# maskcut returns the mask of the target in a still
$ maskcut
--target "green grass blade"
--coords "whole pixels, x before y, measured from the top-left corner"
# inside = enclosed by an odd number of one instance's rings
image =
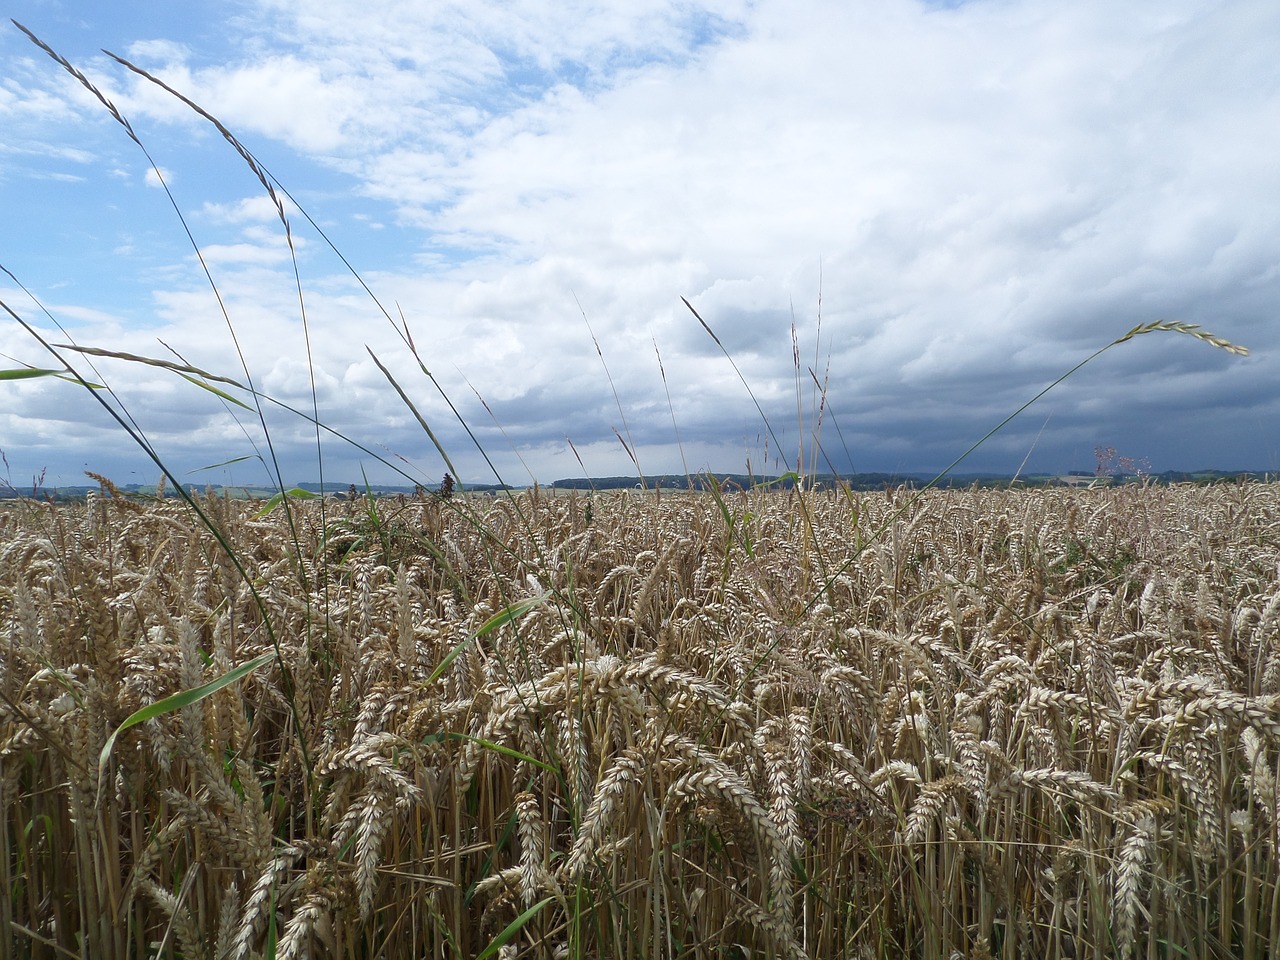
[[[273,495],[262,509],[255,514],[255,519],[260,519],[269,513],[287,498],[306,500],[316,498],[317,494],[301,488],[294,488],[287,491],[283,491]]]
[[[449,667],[466,648],[473,641],[525,615],[531,610],[545,602],[551,596],[550,592],[545,592],[539,595],[508,606],[494,615],[473,633],[467,636],[453,647],[432,672],[427,680],[428,684],[434,683]]]
[[[463,740],[472,742],[484,748],[519,761],[525,762],[538,767],[554,774],[558,774],[559,770],[554,766],[523,752],[496,742],[458,732],[449,731],[434,733],[423,738],[423,743],[440,742],[446,740]]]
[[[261,458],[255,455],[246,455],[237,457],[218,463],[207,465],[189,470],[188,474],[196,473],[228,466],[255,459],[260,460]]]
[[[57,376],[62,372],[54,370],[34,368],[20,368],[16,369],[0,370],[0,380],[12,380],[29,379],[50,376]]]
[[[754,558],[753,548],[745,528],[745,523],[749,516],[744,514],[743,525],[740,530],[737,524],[737,518],[733,516],[721,492],[719,483],[711,473],[705,473],[708,483],[708,488],[720,511],[731,539],[736,539],[742,547],[749,558]],[[729,558],[726,553],[726,563]]]
[[[103,385],[87,381],[81,381],[67,375],[65,371],[37,368],[26,367],[13,369],[0,370],[0,381],[7,380],[15,380],[32,379],[44,377],[51,377],[80,385],[81,384],[91,389],[103,389]]]
[[[223,676],[198,687],[182,691],[135,711],[109,736],[102,749],[99,759],[99,776],[104,772],[117,738],[122,733],[130,728],[146,721],[193,704],[234,683],[258,668],[272,661],[276,656],[274,652],[268,652],[230,671]]]
[[[476,960],[485,960],[496,953],[504,945],[523,929],[523,927],[551,902],[555,897],[546,897],[516,918],[477,956]]]
[[[224,391],[219,389],[192,376],[180,371],[176,371],[180,377],[228,402],[237,406],[251,413],[254,412],[252,407],[233,397]]]
[[[720,511],[727,528],[732,531],[734,524],[734,520],[722,496],[719,482],[713,474],[706,472],[707,488]]]
[[[797,471],[791,471],[773,479],[763,480],[756,483],[751,486],[751,490],[766,489],[773,489],[781,487],[782,484],[789,482],[797,486],[801,485],[801,478]]]
[[[550,591],[546,591],[536,596],[510,605],[487,620],[475,633],[476,637],[485,636],[498,628],[522,617],[530,611],[545,602],[551,595]]]

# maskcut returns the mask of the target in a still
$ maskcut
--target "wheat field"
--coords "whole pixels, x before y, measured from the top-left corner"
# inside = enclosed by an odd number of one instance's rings
[[[263,507],[204,496],[205,525],[182,503],[130,501],[109,486],[81,506],[22,502],[0,512],[0,841],[0,946],[5,957],[386,958],[1268,957],[1280,949],[1277,775],[1280,753],[1280,488],[1270,485],[938,492],[748,492],[729,495],[452,497]],[[204,697],[112,734],[138,709],[211,682],[266,652],[269,662]]]

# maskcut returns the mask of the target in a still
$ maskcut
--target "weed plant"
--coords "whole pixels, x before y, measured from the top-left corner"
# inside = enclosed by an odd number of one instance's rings
[[[104,355],[165,368],[259,418],[276,401],[256,389],[247,358],[238,378],[102,348],[55,345],[6,303],[57,364],[7,374],[71,378],[107,408],[183,499],[129,500],[106,478],[82,506],[23,501],[0,517],[0,957],[250,958],[499,957],[1271,957],[1280,945],[1280,649],[1280,493],[1274,485],[1014,491],[811,491],[803,482],[819,459],[827,396],[813,367],[812,443],[797,450],[793,490],[549,497],[538,489],[493,500],[469,497],[409,391],[375,360],[450,468],[438,492],[396,501],[358,495],[341,502],[283,493],[265,505],[187,493],[91,362]],[[215,117],[181,98],[216,127],[263,184],[291,238],[280,185]],[[1160,330],[1188,334],[1237,353],[1241,349],[1187,324],[1147,322],[1102,349]],[[127,120],[82,74],[33,36],[144,147]],[[315,404],[298,414],[322,434],[334,435]],[[408,328],[388,317],[429,383]]]

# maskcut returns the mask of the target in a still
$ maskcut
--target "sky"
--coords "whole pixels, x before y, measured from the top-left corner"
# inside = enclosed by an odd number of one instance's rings
[[[1139,323],[1190,322],[1251,350],[1242,358],[1180,333],[1153,332],[1105,351],[980,445],[957,472],[1092,473],[1099,446],[1160,470],[1280,470],[1280,5],[1271,0],[1077,0],[545,0],[128,2],[11,0],[8,12],[83,74],[132,129],[10,22],[0,23],[0,256],[0,369],[70,367],[111,393],[50,377],[0,381],[0,444],[8,483],[85,484],[84,469],[127,483],[154,483],[160,470],[106,409],[116,409],[182,481],[198,485],[312,481],[437,484],[447,468],[467,483],[692,472],[939,471],[1068,370]],[[209,381],[237,404],[163,366],[45,347],[15,316],[46,340],[196,367],[236,382]],[[209,118],[102,52],[108,49],[215,116],[255,160],[275,196]]]

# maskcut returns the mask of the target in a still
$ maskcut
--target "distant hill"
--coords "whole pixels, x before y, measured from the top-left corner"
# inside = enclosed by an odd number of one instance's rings
[[[1197,483],[1233,482],[1247,480],[1261,482],[1278,479],[1276,475],[1257,471],[1233,471],[1204,470],[1191,472],[1169,471],[1142,477],[1118,474],[1099,478],[1091,472],[1078,471],[1065,475],[1022,475],[1016,478],[1019,486],[1083,485],[1099,481],[1108,483],[1134,482],[1140,479],[1161,484],[1188,482]],[[707,490],[711,481],[708,474],[686,475],[667,475],[644,478],[643,484],[636,476],[618,476],[598,478],[568,478],[555,480],[550,486],[556,489],[603,490],[647,488]],[[828,488],[845,485],[854,490],[876,490],[904,485],[922,487],[934,481],[937,475],[932,473],[895,473],[873,472],[844,475],[820,474],[807,479],[808,484]],[[795,483],[794,475],[760,477],[743,474],[715,474],[714,479],[722,489],[791,488]],[[958,473],[948,475],[933,485],[945,489],[967,488],[972,486],[1007,487],[1014,481],[1013,475],[990,473]]]
[[[1194,471],[1170,471],[1138,477],[1134,475],[1115,475],[1098,479],[1091,472],[1077,471],[1064,475],[1023,475],[1016,478],[1019,486],[1087,485],[1100,480],[1107,483],[1125,483],[1140,480],[1160,484],[1180,483],[1271,482],[1280,479],[1278,474],[1260,471],[1227,471],[1210,469]],[[706,473],[687,476],[668,474],[640,479],[634,475],[593,478],[562,478],[544,486],[551,489],[593,491],[651,489],[706,491],[712,479]],[[905,485],[923,487],[935,479],[936,474],[871,472],[845,475],[821,474],[808,479],[809,484],[832,489],[842,484],[859,491],[878,490]],[[97,483],[56,487],[49,486],[21,489],[0,482],[0,500],[32,497],[43,500],[78,500],[99,489]],[[740,490],[764,488],[789,489],[795,484],[794,475],[764,477],[733,473],[713,475],[722,490]],[[988,473],[950,474],[935,484],[938,488],[1007,487],[1014,481],[1013,475]],[[192,486],[187,487],[240,499],[268,499],[279,491],[275,487],[230,485]],[[367,491],[376,496],[414,495],[420,493],[435,493],[436,487],[371,484]],[[363,496],[367,490],[364,483],[325,483],[323,490],[331,495],[349,496],[353,488],[357,496]],[[473,493],[490,493],[524,488],[493,484],[458,484],[458,489]],[[146,498],[155,496],[155,485],[119,485],[120,491],[130,497]],[[323,489],[317,482],[302,482],[290,488],[319,493]]]

